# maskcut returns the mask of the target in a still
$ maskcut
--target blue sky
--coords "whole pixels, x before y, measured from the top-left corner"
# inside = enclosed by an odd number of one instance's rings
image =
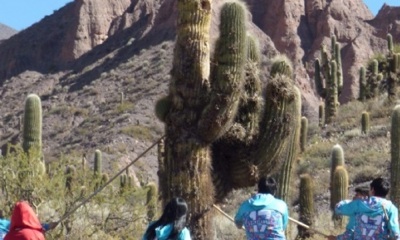
[[[17,30],[21,30],[28,27],[36,22],[40,21],[44,16],[52,14],[54,10],[56,10],[62,7],[67,3],[74,0],[0,0],[0,23],[4,24],[8,26]],[[394,6],[400,6],[400,0],[364,0],[368,7],[374,15],[378,12],[380,8],[385,2],[389,5]]]

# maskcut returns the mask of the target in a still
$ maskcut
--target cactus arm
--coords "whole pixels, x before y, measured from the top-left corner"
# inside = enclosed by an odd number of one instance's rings
[[[316,89],[318,94],[323,98],[325,98],[326,88],[325,90],[325,85],[321,76],[321,67],[320,60],[318,59],[316,59],[314,64],[315,70],[314,76]]]
[[[293,109],[291,111],[292,115],[290,125],[293,129],[289,137],[286,151],[287,153],[281,169],[278,182],[279,182],[278,189],[278,195],[283,201],[288,202],[290,198],[289,193],[290,193],[289,188],[293,170],[293,165],[299,152],[299,146],[301,131],[303,120],[301,116],[301,94],[299,88],[295,87],[296,100],[291,105]]]
[[[359,100],[361,101],[365,101],[366,97],[366,74],[365,67],[361,67],[359,73]]]
[[[221,10],[220,37],[217,43],[215,51],[216,66],[213,72],[211,87],[212,87],[211,99],[209,103],[202,113],[198,125],[198,135],[206,142],[211,142],[218,138],[230,128],[236,115],[239,103],[240,95],[244,82],[244,69],[247,52],[246,45],[246,20],[244,8],[235,2],[224,4]]]

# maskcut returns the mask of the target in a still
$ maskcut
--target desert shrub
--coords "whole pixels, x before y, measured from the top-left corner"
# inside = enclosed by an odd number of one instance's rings
[[[81,162],[63,157],[47,165],[47,173],[43,172],[42,160],[35,151],[31,151],[29,155],[25,154],[20,146],[13,146],[11,152],[5,156],[0,158],[0,177],[0,202],[5,216],[10,216],[15,202],[22,199],[30,202],[42,222],[57,221],[72,209],[93,193],[96,182],[91,170],[81,167]],[[144,206],[146,199],[147,189],[130,189],[120,194],[118,180],[106,187],[88,202],[79,208],[74,213],[55,229],[46,233],[46,239],[139,239],[148,223],[145,218],[146,214]],[[66,166],[74,166],[76,170],[71,187],[71,191],[67,191],[66,184]]]
[[[126,126],[121,129],[121,133],[124,134],[128,135],[128,136],[143,140],[152,140],[153,138],[151,131],[148,127],[141,125],[135,125],[131,124],[131,125]]]

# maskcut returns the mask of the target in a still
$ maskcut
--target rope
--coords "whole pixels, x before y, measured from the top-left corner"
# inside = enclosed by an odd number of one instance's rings
[[[143,156],[148,152],[162,140],[165,136],[166,135],[164,135],[155,142],[143,152],[132,161],[124,168],[122,169],[114,176],[102,186],[85,199],[79,204],[71,210],[63,215],[60,220],[59,219],[56,223],[57,225],[66,219],[70,216],[78,209],[85,204],[96,195],[100,192],[108,185],[120,175],[129,167],[132,165]]]
[[[330,236],[326,234],[321,232],[318,230],[314,229],[307,225],[301,222],[290,217],[289,216],[289,220],[309,230],[321,235],[325,237],[329,237]],[[234,220],[231,216],[224,212],[224,211],[214,204],[213,203],[213,207],[219,211],[222,214],[226,217],[233,222],[234,222]],[[244,229],[243,225],[242,228],[243,229]]]

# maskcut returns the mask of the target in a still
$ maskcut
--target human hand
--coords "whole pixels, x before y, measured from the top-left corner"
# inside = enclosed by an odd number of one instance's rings
[[[53,229],[58,225],[58,222],[51,222],[49,223],[48,224],[48,230],[52,230]]]

